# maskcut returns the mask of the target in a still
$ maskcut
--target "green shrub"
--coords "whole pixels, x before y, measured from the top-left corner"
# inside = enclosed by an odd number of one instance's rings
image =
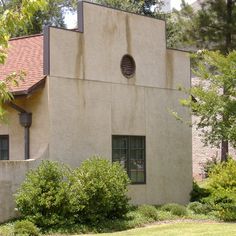
[[[11,221],[11,223],[1,224],[0,227],[0,235],[3,236],[13,236],[14,234],[14,225]]]
[[[209,175],[209,182],[208,186],[210,193],[208,197],[204,199],[204,202],[209,204],[220,219],[227,221],[232,221],[236,220],[236,161],[230,158],[229,158],[227,162],[220,163],[214,167]]]
[[[23,220],[21,221],[17,221],[14,226],[14,235],[18,235],[31,236],[38,236],[39,234],[39,229],[31,222],[27,220]]]
[[[145,217],[149,219],[158,220],[158,213],[157,209],[153,206],[149,205],[142,205],[138,207],[138,212],[139,212]]]
[[[121,165],[117,163],[111,163],[110,161],[102,159],[99,157],[95,157],[91,159],[84,161],[80,167],[81,168],[76,169],[71,176],[70,197],[70,203],[73,207],[74,213],[77,217],[77,221],[82,222],[91,222],[95,223],[105,219],[111,219],[120,218],[124,216],[128,211],[129,207],[127,195],[127,187],[129,180],[127,174]]]
[[[201,164],[201,165],[204,177],[207,178],[208,178],[210,173],[218,163],[218,160],[216,156],[215,156],[211,157],[212,158],[205,160],[207,161]]]
[[[191,211],[196,214],[207,214],[210,210],[211,212],[211,209],[209,205],[208,204],[204,204],[200,202],[192,202],[188,204],[187,209]]]
[[[31,170],[27,175],[25,180],[19,189],[16,195],[16,203],[18,210],[22,216],[38,225],[44,227],[62,223],[63,222],[67,223],[70,218],[70,210],[68,190],[68,177],[70,170],[63,165],[56,162],[47,161],[43,161],[36,170]]]
[[[161,210],[171,212],[171,214],[178,216],[185,216],[187,215],[187,211],[186,207],[175,203],[169,203],[171,204],[166,204],[161,207]]]
[[[236,161],[231,158],[229,158],[228,161],[220,163],[214,167],[209,175],[209,187],[214,190],[217,190],[218,188],[222,188],[230,190],[235,190],[236,186]]]
[[[80,167],[72,171],[67,167],[56,162],[47,161],[43,161],[38,168],[29,172],[24,182],[21,186],[16,195],[16,201],[17,207],[22,216],[41,227],[68,225],[77,222],[87,223],[91,222],[95,223],[104,219],[112,219],[119,218],[125,215],[129,208],[128,199],[126,195],[129,179],[124,169],[117,163],[113,164],[107,160],[99,158],[94,158],[84,162]]]
[[[198,182],[193,181],[193,188],[190,194],[190,201],[192,202],[196,202],[200,201],[204,198],[208,196],[210,195],[208,194],[210,194],[208,189],[202,188],[196,183]]]

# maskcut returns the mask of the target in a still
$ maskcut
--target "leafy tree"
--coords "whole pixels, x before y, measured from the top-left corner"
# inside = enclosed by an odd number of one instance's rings
[[[145,15],[152,16],[156,16],[156,13],[159,12],[164,3],[163,4],[163,0],[122,0],[124,1],[116,0],[95,0],[93,1],[107,6],[109,6],[114,7],[120,9],[129,11]]]
[[[180,11],[173,8],[173,12],[171,14],[172,22],[170,22],[166,25],[173,25],[174,30],[176,30],[175,34],[178,38],[179,39],[175,41],[175,47],[177,48],[181,48],[185,49],[187,48],[196,47],[196,41],[191,35],[193,30],[192,29],[197,23],[196,24],[196,19],[193,8],[183,0],[182,0],[181,9]]]
[[[47,6],[45,0],[22,0],[21,3],[13,8],[10,8],[2,12],[0,16],[0,65],[4,65],[7,55],[8,46],[8,42],[11,36],[16,32],[19,27],[24,28],[25,22],[29,22],[35,12]],[[9,84],[15,83],[24,76],[24,72],[13,73],[5,78],[1,78],[0,83],[0,119],[2,120],[4,119],[5,111],[2,105],[7,101],[14,99],[12,95],[9,91]],[[2,5],[0,5],[4,7],[4,1],[1,1]]]
[[[183,40],[182,39],[184,35],[183,33],[182,26],[181,22],[177,20],[175,13],[168,13],[164,15],[161,16],[165,18],[166,22],[166,33],[167,47],[172,48],[181,48],[183,44]]]
[[[225,55],[236,48],[236,1],[234,0],[207,0],[199,2],[201,8],[197,11],[194,11],[184,0],[182,2],[182,10],[179,12],[175,12],[177,16],[179,23],[183,26],[182,28],[181,39],[182,47],[186,47],[203,48],[213,50],[219,50]],[[222,160],[225,160],[227,156],[229,147],[227,139],[223,139],[221,143],[221,152]],[[228,92],[227,87],[222,87],[223,93],[227,96]],[[223,116],[223,122],[228,123],[228,116]]]
[[[47,2],[47,6],[43,9],[39,9],[33,14],[30,22],[25,22],[27,23],[23,26],[25,27],[19,26],[18,25],[17,29],[12,36],[19,36],[33,34],[41,33],[43,29],[43,26],[48,25],[50,25],[58,27],[65,27],[64,16],[64,12],[67,10],[73,11],[76,7],[76,0],[44,0]],[[22,0],[1,0],[0,5],[0,13],[8,9],[14,9],[19,8],[17,7],[21,5]]]
[[[229,141],[232,146],[236,147],[236,51],[232,51],[228,55],[224,55],[217,51],[203,51],[198,53],[196,57],[198,59],[196,67],[197,69],[193,71],[200,80],[199,84],[191,88],[188,93],[196,99],[192,100],[190,96],[189,99],[181,101],[183,105],[191,108],[193,114],[200,118],[196,122],[197,128],[202,131],[205,143],[217,146],[219,146],[221,141]],[[220,160],[225,161],[227,157],[226,155],[222,155]]]

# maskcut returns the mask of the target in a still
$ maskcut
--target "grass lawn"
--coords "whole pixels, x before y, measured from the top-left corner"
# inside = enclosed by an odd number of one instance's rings
[[[205,236],[236,236],[236,223],[172,223],[168,224],[154,225],[143,228],[139,228],[121,232],[100,234],[98,235],[109,236],[124,236],[122,235],[133,236],[173,236],[177,235],[186,236],[195,235],[200,236],[204,235]],[[95,235],[93,234],[88,234],[91,235]]]

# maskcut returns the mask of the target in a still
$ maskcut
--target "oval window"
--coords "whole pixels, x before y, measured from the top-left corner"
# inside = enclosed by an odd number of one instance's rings
[[[135,62],[132,56],[128,55],[124,55],[121,60],[121,70],[122,74],[127,78],[130,78],[134,76],[136,68]]]

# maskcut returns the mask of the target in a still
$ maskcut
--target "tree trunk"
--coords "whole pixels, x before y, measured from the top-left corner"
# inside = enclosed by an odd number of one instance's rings
[[[224,53],[225,55],[229,53],[232,48],[232,30],[231,32],[232,26],[232,16],[233,4],[233,0],[227,0],[227,6],[226,4],[227,10],[227,30],[225,36],[225,51]],[[221,162],[223,162],[227,160],[227,158],[229,150],[229,145],[228,140],[222,140],[221,145]],[[223,91],[223,95],[227,96],[227,89],[224,85]],[[227,121],[227,117],[223,117],[223,119],[226,123]]]
[[[229,144],[228,146],[228,141],[226,140],[222,140],[221,149],[221,162],[227,161],[228,152],[229,146],[228,148]]]
[[[232,22],[233,24],[232,19],[233,4],[233,0],[227,0],[227,6],[226,4],[227,12],[227,16],[226,21],[227,19],[227,26],[226,24],[227,29],[225,37],[225,52],[226,54],[229,53],[232,48]]]

